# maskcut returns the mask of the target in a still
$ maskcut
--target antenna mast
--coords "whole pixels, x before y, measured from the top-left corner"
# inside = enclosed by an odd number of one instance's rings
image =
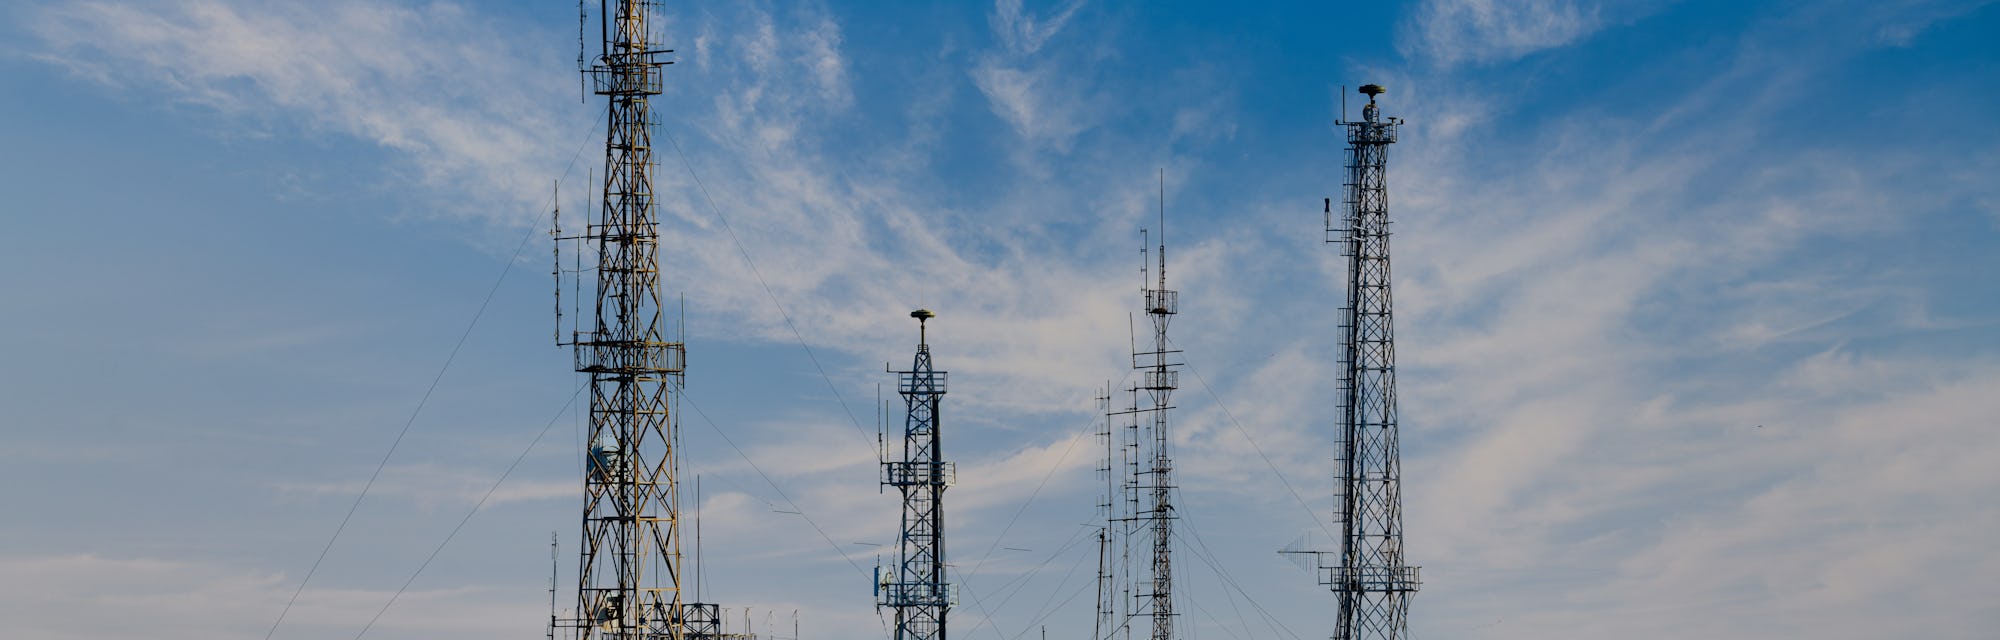
[[[927,320],[936,316],[933,312],[922,308],[909,314],[920,323],[920,339],[910,370],[898,372],[899,392],[906,402],[906,420],[901,461],[884,460],[882,485],[897,487],[902,497],[901,527],[892,566],[887,573],[877,568],[878,606],[894,610],[893,640],[946,640],[946,614],[955,603],[953,590],[946,580],[942,500],[943,491],[955,481],[955,466],[941,458],[939,419],[940,400],[947,390],[947,372],[934,370],[927,342]]]
[[[1327,205],[1326,241],[1339,245],[1348,262],[1345,303],[1338,324],[1342,370],[1337,391],[1339,404],[1338,477],[1335,517],[1342,534],[1338,551],[1317,553],[1320,584],[1329,586],[1338,599],[1334,640],[1391,640],[1408,637],[1407,604],[1420,584],[1418,568],[1404,564],[1397,409],[1396,403],[1385,151],[1395,141],[1401,118],[1381,118],[1375,97],[1386,92],[1380,85],[1366,84],[1358,90],[1369,97],[1361,122],[1336,121],[1345,127],[1349,146],[1342,226],[1333,225],[1330,201]]]
[[[1098,532],[1099,549],[1098,553],[1097,596],[1093,640],[1108,640],[1122,622],[1117,614],[1119,601],[1116,595],[1117,579],[1114,562],[1114,545],[1121,542],[1123,537],[1113,538],[1113,525],[1120,521],[1117,494],[1121,484],[1114,473],[1116,455],[1121,448],[1113,436],[1110,385],[1108,381],[1096,400],[1105,417],[1102,428],[1097,434],[1104,442],[1104,455],[1097,470],[1105,482],[1103,500],[1097,507],[1105,520]]]
[[[1151,510],[1147,515],[1153,538],[1151,593],[1148,594],[1153,622],[1152,640],[1172,640],[1174,610],[1172,596],[1171,547],[1172,523],[1175,518],[1171,501],[1172,482],[1168,411],[1171,407],[1171,394],[1177,387],[1177,364],[1170,355],[1179,351],[1169,349],[1167,332],[1170,321],[1177,312],[1177,292],[1166,288],[1166,246],[1164,240],[1164,181],[1162,169],[1160,213],[1161,218],[1160,243],[1158,247],[1158,287],[1144,290],[1146,311],[1154,328],[1154,350],[1148,353],[1135,354],[1135,368],[1145,368],[1143,385],[1154,404],[1151,410],[1152,465],[1150,470]]]

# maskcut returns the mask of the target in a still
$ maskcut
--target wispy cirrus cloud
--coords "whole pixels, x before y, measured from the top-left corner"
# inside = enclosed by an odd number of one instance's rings
[[[1507,61],[1542,50],[1567,45],[1637,13],[1643,13],[1659,2],[1595,2],[1588,0],[1535,0],[1519,2],[1484,0],[1425,0],[1401,26],[1399,48],[1404,55],[1447,67],[1463,63],[1486,63]]]
[[[1074,47],[1045,52],[1045,47],[1064,30],[1084,4],[1081,0],[1070,1],[1045,16],[1027,11],[1020,0],[996,0],[989,22],[1000,47],[983,55],[970,74],[995,114],[1013,127],[1016,133],[1031,144],[1066,154],[1073,146],[1076,138],[1103,116],[1105,103],[1092,97],[1087,78],[1078,72]]]
[[[565,115],[549,97],[566,93],[566,70],[531,46],[501,35],[496,26],[465,7],[443,2],[413,6],[369,0],[347,0],[310,6],[189,0],[151,5],[88,2],[50,6],[33,13],[31,29],[47,48],[36,57],[119,89],[162,92],[174,101],[217,110],[242,127],[292,126],[361,139],[395,151],[414,168],[418,184],[473,196],[469,206],[445,207],[442,213],[512,224],[525,223],[547,201],[546,182],[569,158],[564,139],[585,124]]]
[[[1017,54],[1030,55],[1039,52],[1048,41],[1063,29],[1076,12],[1084,6],[1086,0],[1069,0],[1046,16],[1039,16],[1025,11],[1022,0],[995,0],[992,16],[993,28],[1008,50]]]

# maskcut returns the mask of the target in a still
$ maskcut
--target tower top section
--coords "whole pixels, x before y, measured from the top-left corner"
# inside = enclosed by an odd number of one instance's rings
[[[936,317],[935,313],[927,309],[918,309],[910,313],[910,317],[918,319],[920,324],[920,346],[927,346],[927,320]]]
[[[1369,100],[1362,108],[1362,118],[1359,122],[1342,120],[1336,123],[1348,128],[1348,143],[1353,144],[1388,144],[1396,142],[1396,129],[1403,121],[1399,118],[1382,116],[1376,97],[1388,92],[1381,84],[1362,84],[1358,89],[1359,93],[1368,96]],[[1342,117],[1346,118],[1346,103],[1343,97],[1342,104]]]

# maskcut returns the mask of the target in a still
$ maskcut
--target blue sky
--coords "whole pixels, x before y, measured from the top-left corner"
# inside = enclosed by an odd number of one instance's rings
[[[1173,331],[1191,362],[1177,424],[1184,512],[1203,545],[1180,555],[1192,638],[1325,637],[1328,595],[1274,550],[1314,537],[1328,501],[1333,332],[1341,265],[1321,240],[1319,199],[1339,194],[1339,87],[1385,83],[1385,111],[1410,121],[1390,157],[1409,554],[1427,579],[1411,610],[1417,637],[1978,637],[2000,621],[2000,499],[2000,257],[1999,7],[1983,2],[1712,2],[1050,3],[988,5],[721,3],[665,7],[677,62],[655,107],[688,162],[664,146],[660,173],[668,286],[687,295],[689,350],[688,473],[703,476],[704,595],[778,635],[847,639],[880,637],[866,571],[894,531],[895,497],[875,492],[874,393],[915,343],[907,310],[931,307],[937,365],[951,372],[946,451],[960,465],[947,525],[963,595],[952,633],[977,640],[1087,634],[1093,551],[1077,542],[1095,516],[1094,393],[1126,373],[1127,314],[1137,307],[1139,228],[1152,225],[1162,169],[1172,273],[1184,310]],[[599,153],[598,103],[578,101],[573,4],[169,1],[20,3],[0,9],[0,176],[6,196],[0,328],[0,615],[23,637],[261,638],[406,422],[410,431],[275,637],[348,638],[358,633],[553,417],[557,424],[366,636],[540,638],[552,531],[572,563],[580,482],[569,355],[556,347],[544,223],[553,182],[574,216]]]

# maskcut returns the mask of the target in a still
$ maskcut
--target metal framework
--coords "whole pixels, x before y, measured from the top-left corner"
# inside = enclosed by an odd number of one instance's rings
[[[1097,591],[1093,636],[1093,640],[1110,640],[1123,629],[1129,637],[1129,627],[1125,626],[1120,607],[1123,600],[1116,595],[1125,578],[1119,558],[1125,547],[1125,538],[1121,535],[1113,535],[1114,527],[1122,521],[1118,497],[1119,491],[1123,484],[1115,473],[1119,452],[1125,449],[1114,437],[1113,419],[1117,414],[1111,410],[1110,386],[1108,381],[1101,395],[1096,398],[1105,418],[1102,429],[1096,434],[1103,440],[1104,453],[1097,470],[1105,485],[1098,511],[1104,516],[1104,524],[1098,530]]]
[[[905,399],[906,415],[901,460],[883,460],[881,485],[897,488],[902,498],[901,525],[893,565],[887,573],[877,570],[878,607],[890,607],[894,613],[893,640],[945,640],[947,615],[954,602],[952,587],[946,580],[942,498],[944,490],[956,481],[954,465],[941,459],[939,419],[940,402],[947,389],[947,372],[934,370],[927,342],[927,320],[936,315],[921,308],[909,314],[920,322],[920,338],[910,370],[898,372],[898,392]]]
[[[1398,434],[1386,175],[1388,145],[1395,143],[1400,118],[1382,118],[1374,98],[1385,90],[1373,84],[1359,88],[1369,99],[1360,122],[1338,121],[1345,127],[1349,149],[1344,199],[1344,219],[1336,226],[1328,203],[1326,226],[1328,242],[1339,245],[1348,263],[1345,301],[1338,324],[1342,372],[1338,382],[1339,428],[1336,463],[1339,470],[1335,514],[1341,537],[1338,551],[1317,553],[1320,584],[1330,586],[1338,601],[1334,640],[1387,640],[1408,637],[1408,601],[1420,585],[1418,568],[1404,564]]]
[[[1118,554],[1117,571],[1100,569],[1098,637],[1107,639],[1122,631],[1129,638],[1132,617],[1150,616],[1150,640],[1173,640],[1175,613],[1173,597],[1172,547],[1175,519],[1169,414],[1173,391],[1178,388],[1178,351],[1170,346],[1167,331],[1173,317],[1178,313],[1178,293],[1166,287],[1166,246],[1161,232],[1156,265],[1142,259],[1142,302],[1154,335],[1149,349],[1135,345],[1131,360],[1141,379],[1126,390],[1132,399],[1129,409],[1114,412],[1107,409],[1105,471],[1108,479],[1112,463],[1110,423],[1113,418],[1125,417],[1120,457],[1127,472],[1122,488],[1126,498],[1121,508],[1106,500],[1107,526],[1100,545],[1100,565],[1112,564],[1111,555]],[[1135,549],[1146,558],[1150,568],[1144,584],[1127,574]],[[1114,614],[1109,605],[1121,585],[1131,599],[1131,610]],[[1164,226],[1164,185],[1161,189],[1161,222]],[[1111,524],[1123,524],[1118,535],[1110,535]],[[1141,406],[1142,391],[1151,406]],[[1151,248],[1142,241],[1142,256]]]
[[[660,244],[652,175],[655,165],[650,141],[654,118],[647,99],[661,92],[661,76],[670,50],[656,48],[651,37],[654,3],[642,0],[600,0],[602,52],[585,70],[596,94],[607,97],[608,120],[599,216],[575,236],[556,236],[594,249],[593,307],[588,328],[575,328],[560,344],[572,347],[575,371],[589,376],[589,438],[575,618],[553,618],[574,639],[681,640],[719,634],[715,605],[683,605],[679,522],[677,408],[673,399],[685,370],[685,343],[665,328],[658,252]]]

